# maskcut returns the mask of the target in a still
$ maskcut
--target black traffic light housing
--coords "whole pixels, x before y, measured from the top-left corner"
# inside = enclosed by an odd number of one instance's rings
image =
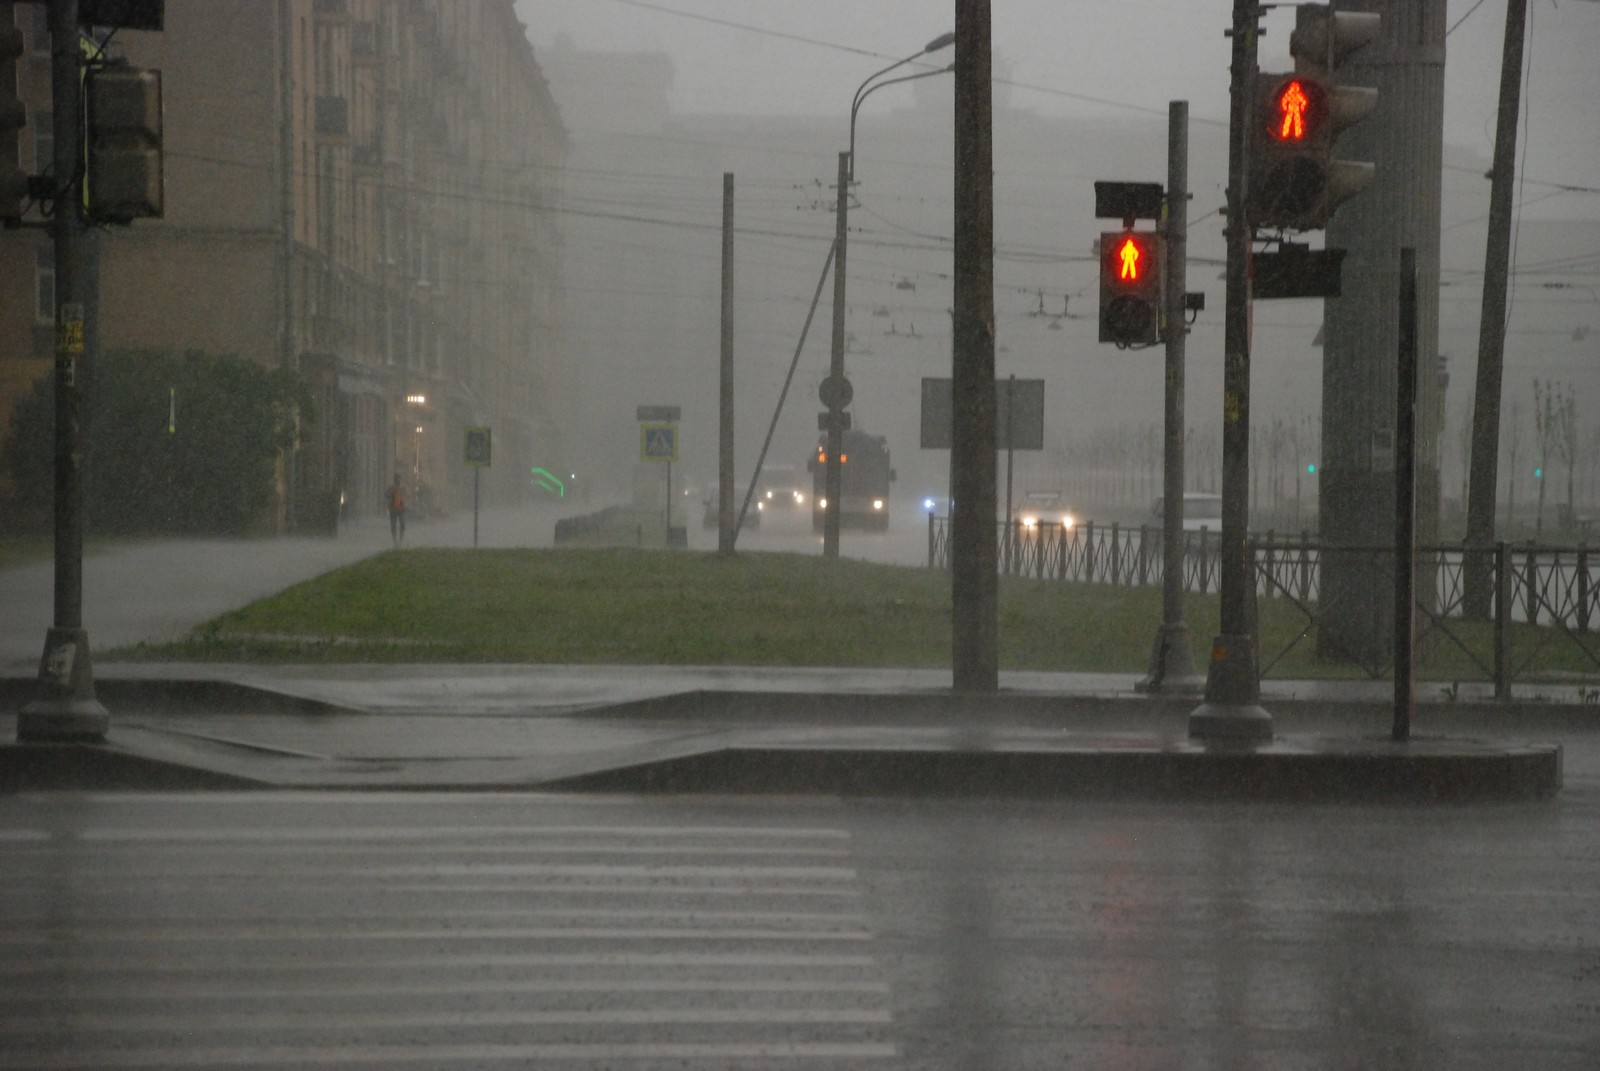
[[[1099,247],[1099,341],[1115,343],[1120,346],[1152,345],[1162,340],[1165,262],[1163,238],[1157,232],[1126,230],[1101,233]]]
[[[136,218],[160,218],[164,209],[162,142],[162,96],[160,71],[136,68],[118,62],[92,67],[85,82],[87,130],[86,208],[88,217],[97,222],[126,223]]]
[[[0,220],[11,221],[20,220],[28,192],[28,176],[20,164],[20,131],[26,124],[26,108],[17,86],[17,61],[24,51],[23,32],[15,26],[15,3],[0,3]]]
[[[1375,13],[1334,11],[1322,4],[1299,4],[1289,48],[1297,64],[1293,73],[1257,73],[1251,109],[1250,154],[1247,213],[1252,225],[1301,231],[1323,229],[1340,202],[1372,184],[1374,164],[1333,159],[1334,141],[1339,132],[1370,114],[1378,102],[1375,88],[1338,85],[1336,66],[1345,56],[1375,39],[1381,27],[1381,16]]]

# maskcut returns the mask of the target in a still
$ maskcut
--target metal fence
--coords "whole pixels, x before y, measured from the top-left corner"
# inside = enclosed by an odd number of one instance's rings
[[[1511,681],[1527,676],[1551,645],[1571,645],[1585,674],[1600,673],[1600,552],[1587,547],[1500,543],[1489,549],[1469,551],[1460,546],[1431,546],[1418,548],[1418,644],[1451,646],[1482,679],[1493,681],[1498,695],[1509,695]],[[999,573],[1052,581],[1135,587],[1162,585],[1161,529],[1087,523],[1069,528],[998,525]],[[1284,649],[1261,653],[1261,672],[1264,677],[1295,647],[1308,641],[1326,615],[1338,608],[1322,597],[1323,562],[1336,554],[1346,575],[1368,579],[1358,584],[1373,592],[1392,591],[1394,550],[1386,547],[1323,547],[1308,534],[1283,538],[1272,532],[1253,535],[1245,547],[1253,567],[1254,597],[1287,603],[1304,623]],[[1194,593],[1216,593],[1219,589],[1220,533],[1184,532],[1183,588]],[[1486,570],[1492,590],[1487,621],[1473,626],[1466,611],[1467,570],[1471,564]],[[948,518],[929,516],[928,564],[936,569],[949,567]],[[1390,671],[1387,659],[1368,650],[1346,652],[1348,660],[1376,679]],[[1467,635],[1475,627],[1492,629],[1492,653],[1484,653]],[[1373,635],[1384,633],[1384,599],[1371,599]]]

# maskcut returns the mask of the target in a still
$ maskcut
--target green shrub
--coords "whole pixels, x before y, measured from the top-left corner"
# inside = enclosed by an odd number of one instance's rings
[[[281,453],[294,444],[296,408],[303,426],[312,418],[309,395],[297,376],[236,357],[192,351],[180,356],[164,351],[114,351],[96,358],[85,379],[85,522],[89,531],[100,534],[239,534],[252,528],[276,500],[276,466]],[[49,518],[54,490],[53,457],[54,414],[53,379],[47,376],[16,407],[11,433],[5,444],[4,463],[12,481],[13,508],[18,515]]]

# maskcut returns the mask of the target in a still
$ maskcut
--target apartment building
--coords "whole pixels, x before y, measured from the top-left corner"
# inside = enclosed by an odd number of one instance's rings
[[[529,466],[552,463],[562,440],[549,388],[561,348],[558,296],[562,253],[554,214],[567,135],[511,0],[167,0],[163,33],[117,32],[108,51],[163,73],[166,215],[100,233],[99,347],[145,347],[230,353],[299,372],[311,384],[316,405],[302,429],[302,446],[283,463],[278,526],[289,531],[335,531],[339,518],[380,510],[383,489],[398,472],[423,508],[470,506],[473,480],[462,456],[465,428],[490,427],[495,451],[481,488],[489,501],[513,501],[527,490]],[[15,390],[48,367],[51,314],[50,248],[43,231],[0,235],[0,390]],[[42,120],[31,123],[21,151],[48,159],[48,47],[34,6],[17,6],[30,45],[18,76]]]

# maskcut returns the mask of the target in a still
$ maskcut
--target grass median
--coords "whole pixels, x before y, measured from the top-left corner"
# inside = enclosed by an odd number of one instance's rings
[[[951,580],[946,572],[797,554],[743,553],[727,558],[708,553],[614,549],[508,550],[419,549],[384,553],[293,587],[202,625],[180,642],[125,648],[101,654],[109,660],[332,662],[416,662],[883,667],[949,667],[951,654]],[[1004,577],[999,582],[998,645],[1002,670],[1144,672],[1161,613],[1160,587],[1117,587]],[[1273,677],[1363,677],[1361,668],[1317,658],[1306,615],[1287,599],[1260,601],[1261,654]],[[1462,642],[1435,635],[1425,647],[1421,678],[1444,681],[1483,679],[1493,641],[1487,625],[1452,623]],[[1539,670],[1583,669],[1580,649],[1549,641],[1553,630],[1518,628],[1516,647],[1539,654]],[[1217,596],[1186,596],[1186,616],[1201,671],[1218,624]]]

